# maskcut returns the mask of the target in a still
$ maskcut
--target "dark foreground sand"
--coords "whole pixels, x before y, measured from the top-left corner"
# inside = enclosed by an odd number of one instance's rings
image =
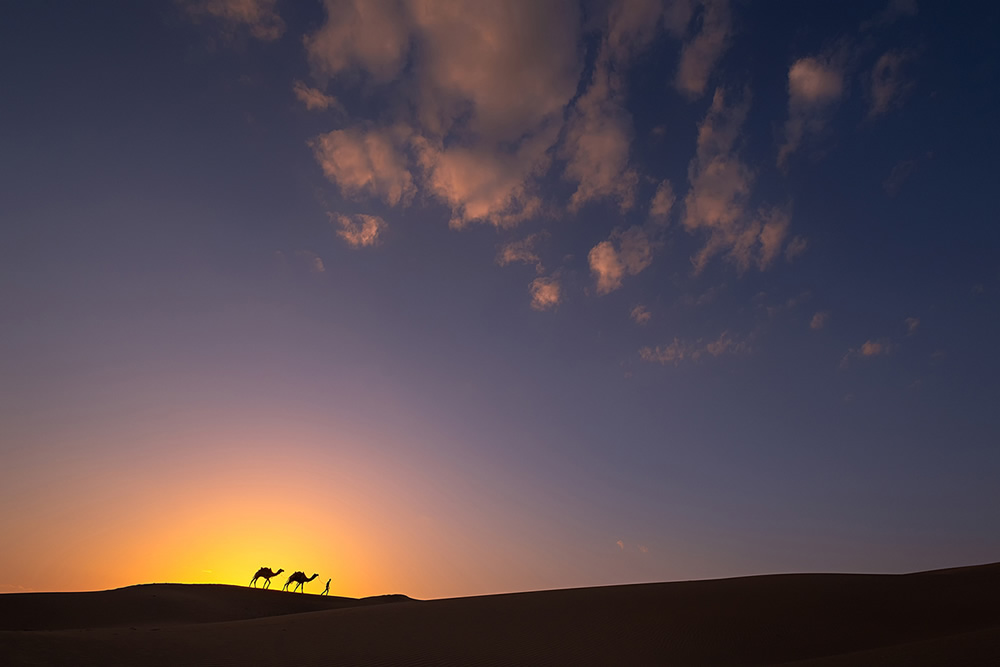
[[[358,600],[215,585],[155,584],[94,593],[0,594],[0,665],[586,665],[891,665],[1000,665],[1000,564],[904,575],[802,574],[551,591],[429,601],[390,596]]]

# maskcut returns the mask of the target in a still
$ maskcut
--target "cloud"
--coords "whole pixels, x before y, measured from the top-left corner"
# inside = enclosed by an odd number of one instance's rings
[[[390,205],[409,203],[406,194],[421,188],[452,209],[451,226],[462,227],[477,220],[506,228],[541,213],[542,203],[535,181],[548,170],[564,121],[566,107],[575,94],[583,65],[578,4],[569,0],[541,3],[522,0],[500,3],[451,3],[411,0],[392,2],[337,2],[327,1],[327,22],[305,40],[311,61],[320,73],[335,76],[361,72],[381,87],[399,124],[410,129],[405,142],[393,141],[399,197],[376,191],[360,172],[341,179],[335,169],[331,180],[344,181],[358,193],[382,195]],[[386,133],[386,129],[344,129],[356,145],[358,136]]]
[[[646,1],[616,2],[610,5],[607,18],[607,30],[599,48],[591,80],[587,89],[577,102],[569,119],[560,155],[566,160],[564,178],[578,185],[569,202],[570,211],[576,211],[588,202],[606,198],[617,201],[622,213],[632,208],[639,177],[637,171],[629,167],[629,155],[632,138],[632,120],[624,105],[626,88],[623,73],[632,59],[646,48],[658,33],[663,9],[662,2]]]
[[[631,311],[630,314],[631,319],[640,325],[644,325],[648,323],[653,315],[651,313],[643,304],[636,305]]]
[[[870,87],[871,105],[868,116],[872,118],[883,114],[900,105],[904,96],[912,87],[912,83],[906,79],[902,71],[905,64],[913,58],[913,53],[901,51],[889,51],[881,56],[876,63],[870,75]]]
[[[696,273],[701,272],[713,256],[721,254],[734,263],[742,274],[753,265],[762,270],[769,267],[780,253],[790,224],[790,215],[787,210],[776,208],[762,208],[752,213],[748,211],[748,200],[752,189],[753,173],[736,155],[734,148],[749,106],[746,93],[743,101],[727,107],[722,89],[716,91],[706,118],[699,126],[696,156],[689,165],[690,188],[685,198],[684,228],[692,234],[707,234],[706,243],[692,259]]]
[[[800,236],[795,236],[788,242],[785,253],[786,260],[790,262],[803,254],[808,248],[808,240]]]
[[[700,29],[693,37],[683,43],[678,70],[675,79],[675,85],[680,92],[692,99],[700,97],[704,92],[713,68],[720,57],[728,47],[731,30],[731,18],[728,0],[700,0],[701,11],[699,15]]]
[[[497,265],[504,266],[514,263],[534,264],[540,274],[544,269],[535,248],[539,240],[546,235],[543,231],[528,236],[520,240],[507,243],[500,247],[496,259]]]
[[[917,5],[916,0],[890,0],[884,10],[871,19],[864,21],[859,28],[864,31],[880,26],[888,24],[904,17],[911,17],[917,15]]]
[[[380,242],[381,236],[387,225],[383,219],[374,215],[359,214],[348,216],[340,214],[329,214],[332,223],[339,227],[336,233],[350,245],[355,248],[373,246]]]
[[[660,221],[666,221],[669,217],[676,199],[672,186],[669,180],[664,180],[659,185],[650,204],[649,212],[651,217]]]
[[[841,360],[841,368],[846,367],[852,359],[867,359],[890,354],[893,350],[893,345],[888,339],[870,340],[865,341],[859,348],[850,348]]]
[[[238,30],[248,30],[253,37],[265,41],[272,41],[281,37],[286,27],[275,7],[277,0],[181,0],[180,5],[190,18],[196,21],[206,18],[219,22],[224,30],[230,34]]]
[[[736,354],[748,351],[749,347],[745,341],[739,341],[735,339],[727,332],[723,332],[718,338],[708,341],[700,339],[694,342],[685,342],[675,337],[670,343],[661,346],[641,348],[639,352],[641,360],[653,363],[678,365],[680,362],[688,360],[697,362],[707,355],[717,357],[727,354]]]
[[[822,311],[814,314],[810,322],[810,328],[814,330],[820,330],[824,328],[829,320],[831,314],[827,311]]]
[[[833,103],[840,99],[844,91],[844,75],[839,56],[831,54],[825,56],[801,58],[791,65],[788,75],[789,116],[784,129],[785,138],[778,154],[778,167],[784,167],[789,156],[799,148],[806,134],[820,131],[826,124],[826,112]]]
[[[328,95],[317,89],[312,88],[300,81],[295,81],[293,85],[293,91],[297,99],[304,104],[307,110],[325,110],[331,108],[338,109],[342,109],[341,105],[335,97]]]
[[[616,541],[616,543],[620,549],[620,550],[624,550],[625,546],[624,541],[620,539]]]
[[[390,1],[382,2],[369,2],[365,0],[324,0],[327,19],[318,31],[305,37],[304,42],[309,59],[318,73],[326,75],[338,75],[346,70],[355,69],[365,72],[378,81],[389,81],[397,75],[405,63],[410,44],[410,26],[404,3]]]
[[[321,258],[317,254],[310,251],[304,251],[304,250],[297,253],[306,263],[312,273],[321,274],[325,272],[325,266]]]
[[[561,290],[559,281],[555,276],[549,277],[541,277],[537,278],[530,284],[529,289],[531,296],[531,307],[535,310],[542,311],[555,308],[561,302]]]
[[[907,317],[904,322],[907,328],[907,336],[914,335],[919,327],[921,322],[919,318],[915,317]]]
[[[357,198],[364,195],[381,197],[388,205],[409,204],[416,191],[412,175],[407,167],[404,149],[409,132],[403,125],[395,128],[366,130],[357,128],[345,130],[335,130],[317,137],[309,142],[317,161],[328,179],[339,186],[344,195]]]
[[[614,230],[609,240],[600,242],[592,248],[588,255],[588,259],[591,271],[597,279],[597,294],[606,294],[621,287],[624,275],[635,275],[648,267],[652,260],[652,246],[644,230],[636,225],[624,230]]]

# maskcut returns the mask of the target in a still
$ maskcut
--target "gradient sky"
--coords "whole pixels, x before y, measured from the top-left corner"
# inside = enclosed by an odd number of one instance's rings
[[[0,591],[101,589],[153,581],[246,583],[260,565],[318,573],[340,595],[406,594],[423,597],[791,571],[901,572],[1000,560],[1000,280],[998,206],[1000,11],[988,4],[893,2],[521,2],[186,0],[179,2],[22,2],[5,5],[0,22],[0,454]]]

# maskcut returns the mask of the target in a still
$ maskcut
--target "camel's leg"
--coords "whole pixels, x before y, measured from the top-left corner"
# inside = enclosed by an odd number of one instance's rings
[[[257,577],[255,577],[251,580],[250,585],[250,586],[254,586],[255,583],[257,579]]]

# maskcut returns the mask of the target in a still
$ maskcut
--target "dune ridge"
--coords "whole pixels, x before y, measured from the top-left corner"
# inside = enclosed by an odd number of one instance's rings
[[[17,665],[74,664],[406,665],[609,664],[668,665],[789,665],[823,667],[838,665],[1000,665],[1000,564],[898,575],[834,574],[785,574],[714,580],[598,587],[420,601],[394,596],[358,600],[283,593],[226,586],[158,584],[97,593],[13,594],[0,596],[0,651]],[[73,628],[74,613],[85,615],[90,626]],[[142,620],[125,625],[147,603]]]

